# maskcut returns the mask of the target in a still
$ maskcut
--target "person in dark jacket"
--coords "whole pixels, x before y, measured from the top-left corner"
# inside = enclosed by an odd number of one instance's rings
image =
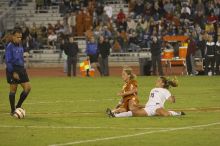
[[[72,71],[72,75],[75,76],[76,76],[76,71],[77,59],[77,55],[79,51],[77,43],[74,42],[74,38],[72,37],[70,37],[69,40],[69,42],[66,47],[64,51],[65,51],[65,53],[67,56],[67,76],[69,76],[70,78],[71,74],[71,69]]]
[[[212,75],[214,75],[214,71],[215,59],[215,44],[213,40],[213,38],[210,34],[210,36],[208,36],[208,40],[206,44],[205,55],[205,75],[208,75],[209,70],[208,68],[211,63],[211,69]]]
[[[102,36],[100,36],[98,45],[98,49],[97,51],[99,55],[99,60],[101,71],[101,75],[104,76],[109,76],[109,70],[108,61],[108,57],[110,54],[110,50],[111,46],[107,38],[105,38]]]
[[[15,117],[15,113],[14,112],[16,108],[21,108],[22,105],[29,93],[31,89],[31,85],[30,84],[28,75],[24,66],[24,56],[23,58],[24,49],[22,45],[21,46],[22,34],[20,30],[16,30],[13,32],[12,39],[8,45],[7,45],[5,53],[6,71],[7,81],[10,85],[9,99],[11,108],[11,115]],[[23,90],[20,95],[20,98],[16,106],[15,105],[15,97],[17,89],[18,84],[20,84],[23,89]]]
[[[154,75],[158,74],[156,73],[156,69],[157,67],[160,76],[163,76],[163,73],[161,61],[161,45],[156,36],[153,36],[153,41],[151,45],[150,49],[152,56],[152,61],[153,71],[153,75]]]
[[[219,67],[220,63],[220,37],[218,37],[218,41],[216,42],[215,51],[215,55],[216,67],[215,72],[216,70],[216,75],[220,75],[220,71]]]
[[[195,41],[191,36],[188,41],[189,45],[188,46],[186,57],[186,61],[187,71],[188,75],[196,75],[197,73],[196,74],[195,63],[195,58],[194,58],[197,46]]]

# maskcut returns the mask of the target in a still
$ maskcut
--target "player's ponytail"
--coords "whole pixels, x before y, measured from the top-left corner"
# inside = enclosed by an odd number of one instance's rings
[[[164,88],[168,89],[171,87],[169,86],[176,87],[178,86],[178,81],[175,76],[172,80],[167,79],[167,78],[162,76],[161,78],[160,76],[161,79],[164,84]]]
[[[125,66],[124,68],[123,66],[123,71],[127,73],[130,77],[130,79],[134,79],[136,76],[133,72],[132,68],[127,66]]]

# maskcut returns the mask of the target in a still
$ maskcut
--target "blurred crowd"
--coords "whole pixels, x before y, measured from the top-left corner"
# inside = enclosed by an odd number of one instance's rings
[[[23,36],[24,44],[27,49],[38,49],[47,44],[52,48],[59,47],[60,41],[68,41],[69,37],[83,36],[86,37],[87,42],[94,38],[96,43],[101,35],[110,42],[111,46],[112,52],[130,52],[139,51],[143,48],[150,48],[152,43],[152,38],[155,37],[161,41],[162,46],[169,46],[169,44],[163,42],[161,37],[168,35],[172,36],[179,35],[187,36],[196,43],[193,46],[194,51],[200,51],[201,57],[205,57],[205,53],[206,44],[210,37],[214,43],[216,43],[220,34],[219,22],[220,16],[220,2],[217,0],[149,0],[112,0],[110,1],[98,0],[36,0],[36,10],[46,8],[51,5],[59,5],[60,11],[64,18],[63,21],[59,21],[54,25],[51,24],[38,26],[34,23],[29,27],[24,24],[23,26],[16,26],[23,30]],[[114,15],[115,4],[120,5],[120,11]],[[125,12],[124,9],[128,9],[129,10]]]
[[[54,25],[51,24],[38,26],[34,22],[32,26],[21,26],[24,35],[23,38],[30,42],[30,48],[36,49],[43,44],[52,44],[55,42],[59,41],[59,38],[70,36],[86,36],[87,40],[94,36],[97,39],[101,35],[110,40],[113,47],[113,51],[118,52],[136,51],[141,48],[149,48],[152,41],[152,36],[156,36],[160,39],[162,36],[169,35],[180,35],[191,36],[196,40],[197,44],[205,38],[204,36],[211,35],[215,41],[217,41],[218,33],[220,33],[219,24],[220,3],[216,0],[156,0],[147,1],[141,0],[119,1],[114,1],[90,0],[52,0],[48,1],[40,0],[36,0],[36,9],[56,4],[60,6],[60,13],[62,13],[64,17],[64,21],[59,21]],[[122,5],[120,12],[113,16],[114,7],[110,4],[114,4],[114,2]],[[128,5],[128,13],[124,13],[123,6],[127,3]]]

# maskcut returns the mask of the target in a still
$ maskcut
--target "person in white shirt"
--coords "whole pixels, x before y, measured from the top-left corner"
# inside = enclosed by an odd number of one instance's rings
[[[169,80],[165,77],[161,76],[163,77],[159,77],[156,82],[156,87],[151,90],[150,92],[149,99],[145,106],[132,111],[125,112],[117,114],[115,114],[109,111],[108,113],[107,113],[109,117],[130,117],[132,116],[137,117],[156,116],[176,116],[185,115],[185,113],[183,112],[178,112],[167,110],[164,108],[164,104],[167,100],[173,103],[175,103],[175,97],[172,95],[171,94],[169,90],[168,90],[170,86],[175,87],[179,86],[178,85],[178,81],[174,78],[173,80]]]
[[[112,6],[108,4],[104,7],[104,10],[110,19],[111,17],[112,19],[113,11]]]
[[[50,47],[54,48],[55,47],[55,43],[57,40],[57,35],[53,30],[52,33],[48,35],[48,45],[50,45]]]

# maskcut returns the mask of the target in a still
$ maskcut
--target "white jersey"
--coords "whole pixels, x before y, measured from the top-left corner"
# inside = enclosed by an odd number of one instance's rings
[[[159,105],[157,106],[164,107],[164,104],[165,102],[171,95],[170,91],[164,88],[153,88],[150,93],[148,102],[147,103],[145,107]]]

